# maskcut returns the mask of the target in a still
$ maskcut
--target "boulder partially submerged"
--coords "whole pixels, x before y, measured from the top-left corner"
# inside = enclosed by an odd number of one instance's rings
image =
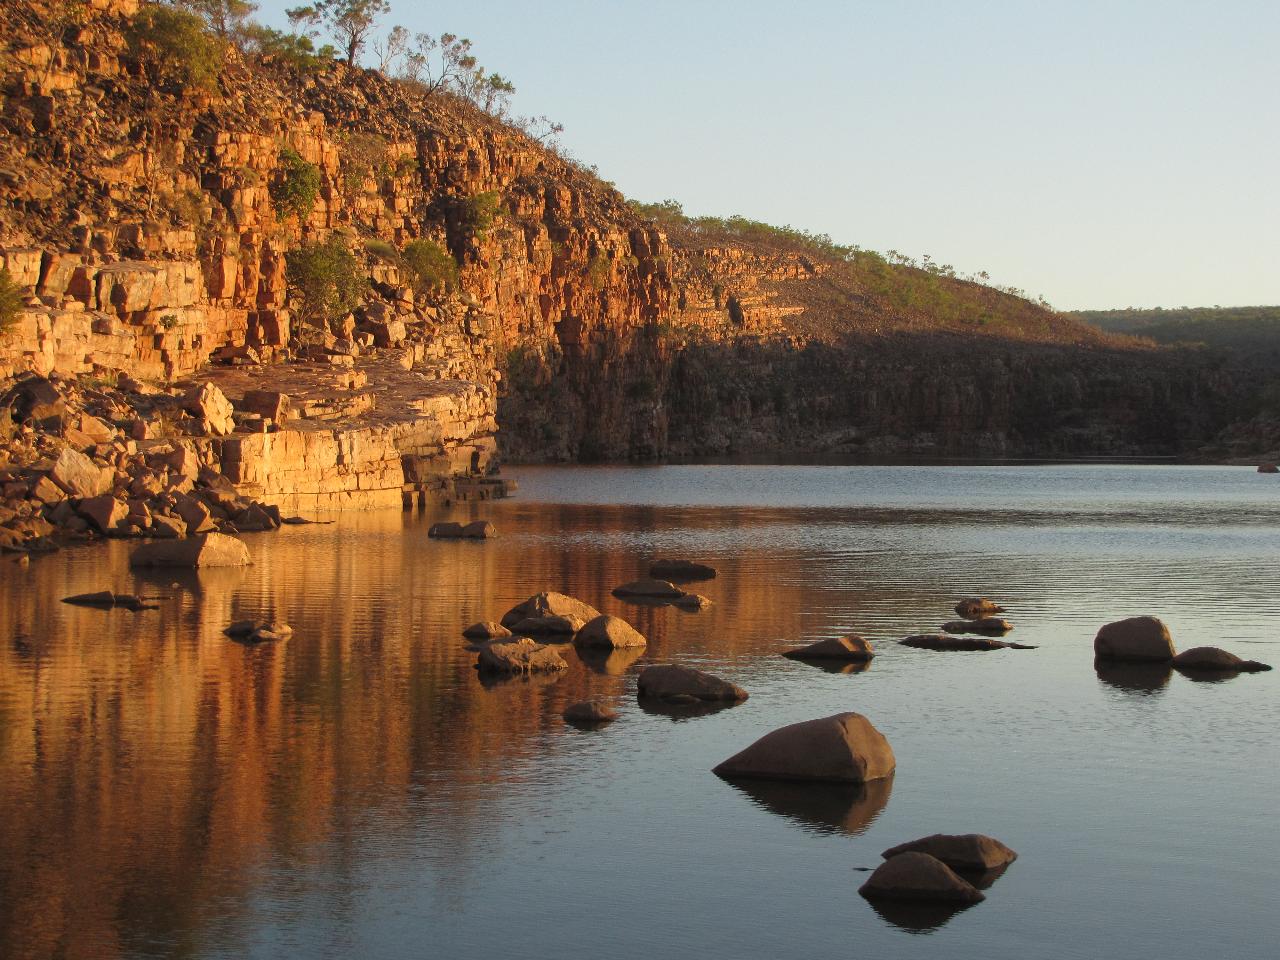
[[[888,859],[875,870],[858,891],[864,897],[942,902],[958,904],[971,904],[985,900],[985,894],[959,876],[943,862],[928,854],[920,852],[902,852]]]
[[[898,641],[902,646],[938,651],[985,651],[1001,649],[1035,649],[1034,645],[1021,644],[993,639],[988,637],[945,634],[926,634],[909,636]]]
[[[748,693],[737,685],[700,670],[676,665],[654,665],[646,668],[639,674],[637,688],[639,697],[676,702],[693,703],[699,701],[712,701],[735,702],[748,700]]]
[[[893,847],[883,852],[882,856],[887,860],[904,853],[915,852],[927,854],[939,860],[953,870],[984,872],[1003,867],[1017,859],[1017,853],[996,839],[982,834],[969,834],[957,835],[935,834]]]
[[[782,656],[798,660],[825,660],[863,662],[872,659],[875,655],[872,642],[858,635],[849,635],[842,637],[822,640],[797,649],[785,651]]]
[[[565,709],[562,716],[565,721],[577,725],[593,725],[606,723],[617,719],[619,713],[603,701],[591,700],[572,704]]]
[[[543,592],[533,596],[509,610],[501,619],[501,625],[510,629],[522,621],[529,618],[552,616],[574,617],[584,624],[600,616],[600,612],[588,604],[563,594],[552,592]]]
[[[142,545],[131,554],[129,563],[133,567],[164,567],[205,568],[243,566],[251,563],[249,552],[244,542],[230,535],[212,532],[187,539],[156,541]]]
[[[660,559],[651,563],[649,569],[650,577],[662,580],[680,582],[690,582],[714,579],[717,575],[716,569],[708,565],[684,559]]]
[[[491,640],[507,638],[513,635],[511,630],[496,622],[487,621],[473,624],[463,630],[463,636],[468,639],[477,640]]]
[[[1272,666],[1256,661],[1243,659],[1223,649],[1210,646],[1190,648],[1178,654],[1172,659],[1172,666],[1185,671],[1220,672],[1226,673],[1235,672],[1258,672],[1271,670]]]
[[[608,615],[602,615],[584,624],[574,637],[574,644],[579,647],[612,649],[621,648],[643,647],[647,646],[647,639],[623,619]]]
[[[531,636],[548,635],[572,635],[577,633],[583,625],[583,621],[578,617],[570,615],[545,615],[547,616],[527,617],[512,625],[511,633],[515,635],[527,635]]]
[[[483,673],[512,675],[562,671],[567,669],[568,665],[555,648],[540,644],[526,637],[507,642],[493,642],[479,651],[476,668]]]
[[[896,765],[894,754],[887,740],[866,717],[853,711],[789,725],[769,733],[745,749],[715,767],[713,772],[727,779],[751,778],[859,783],[886,777],[893,773]]]
[[[428,531],[428,537],[442,539],[485,539],[497,536],[496,528],[490,521],[478,520],[463,524],[456,522],[439,522],[432,525]]]
[[[957,615],[964,619],[975,620],[1005,612],[1005,608],[986,598],[974,597],[967,597],[958,601],[954,608]]]
[[[1013,630],[1014,626],[1010,621],[997,617],[984,617],[976,620],[961,620],[945,622],[941,627],[944,632],[957,634],[972,633],[995,636],[1001,636]]]
[[[145,602],[144,598],[129,594],[116,594],[110,591],[100,591],[92,593],[71,596],[61,599],[65,603],[78,606],[86,606],[102,609],[120,608],[133,611],[152,610],[159,609],[158,605]]]
[[[693,593],[686,593],[681,596],[671,600],[671,605],[683,610],[696,612],[707,608],[712,605],[712,601],[708,598],[702,595]]]
[[[224,634],[240,642],[253,644],[288,639],[293,633],[291,626],[284,621],[269,621],[253,619],[246,619],[234,622],[224,629]]]
[[[1162,662],[1173,661],[1175,651],[1168,628],[1160,619],[1152,616],[1138,616],[1106,624],[1099,631],[1094,640],[1095,657],[1099,659]]]
[[[669,581],[654,579],[640,579],[619,586],[613,589],[612,593],[619,597],[643,597],[648,598],[675,599],[683,596],[685,592]]]

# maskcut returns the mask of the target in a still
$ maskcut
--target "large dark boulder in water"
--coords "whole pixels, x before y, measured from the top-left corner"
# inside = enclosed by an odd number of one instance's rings
[[[715,767],[713,772],[727,779],[752,778],[858,783],[883,778],[893,773],[897,762],[889,743],[867,718],[853,711],[793,724],[775,730]]]
[[[830,660],[860,662],[868,661],[876,655],[870,641],[858,635],[850,635],[844,637],[825,639],[797,649],[785,651],[782,655],[787,658],[801,660]]]
[[[978,903],[986,898],[983,893],[958,875],[943,862],[928,854],[919,852],[904,852],[892,857],[879,866],[859,890],[862,896],[870,898],[880,897],[896,899],[934,901],[964,904]]]
[[[896,846],[884,851],[882,855],[886,860],[903,853],[914,852],[925,853],[939,860],[952,869],[978,872],[993,870],[1006,865],[1017,859],[1016,852],[994,838],[979,834],[949,835],[944,834],[936,834]]]
[[[202,568],[241,566],[251,564],[249,552],[244,542],[232,536],[214,532],[181,540],[156,541],[141,546],[132,553],[129,561],[131,567],[169,567]]]
[[[1206,646],[1193,648],[1182,652],[1173,658],[1172,666],[1181,670],[1212,672],[1256,672],[1272,670],[1271,666],[1257,661],[1244,660],[1229,652],[1216,647]]]
[[[1161,620],[1152,616],[1138,616],[1106,624],[1099,630],[1094,642],[1095,657],[1099,659],[1163,662],[1171,661],[1175,653],[1169,630]]]

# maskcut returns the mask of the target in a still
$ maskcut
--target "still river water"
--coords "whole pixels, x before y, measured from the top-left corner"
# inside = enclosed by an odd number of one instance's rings
[[[1212,642],[1248,658],[1280,663],[1280,481],[1241,467],[1095,466],[521,468],[519,498],[418,516],[388,511],[248,537],[254,567],[181,576],[130,573],[125,543],[65,551],[0,573],[0,957],[630,958],[683,955],[713,958],[1273,958],[1279,953],[1280,671],[1209,683],[1161,672],[1097,674],[1090,641],[1101,622],[1147,612],[1166,619],[1180,648]],[[643,657],[584,663],[567,647],[571,670],[556,679],[481,684],[459,631],[545,588],[567,592],[632,621],[651,641]],[[867,714],[894,746],[898,774],[871,791],[733,787],[708,770],[771,728],[850,709]],[[937,831],[993,833],[1021,854],[980,905],[949,917],[880,913],[855,893],[885,847]],[[938,627],[959,595],[998,596],[1030,651],[942,654],[884,644],[869,671],[837,674],[778,657],[790,644],[857,630],[880,641]],[[745,704],[694,719],[646,712],[634,700],[637,667],[651,661],[689,663],[735,680],[752,694]],[[623,603],[608,592],[665,555],[709,560],[721,576],[695,588],[716,602],[702,614]],[[104,612],[61,605],[61,596],[106,588],[165,596],[160,612]],[[284,617],[297,631],[286,643],[252,649],[225,640],[220,629],[240,616]],[[428,541],[426,526],[441,517],[490,517],[503,536],[486,544]],[[598,732],[577,731],[559,719],[565,704],[590,696],[612,700],[623,718]]]

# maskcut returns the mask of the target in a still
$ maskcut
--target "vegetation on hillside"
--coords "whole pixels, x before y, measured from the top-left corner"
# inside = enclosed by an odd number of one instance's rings
[[[1261,349],[1268,352],[1280,351],[1280,306],[1247,306],[1243,307],[1199,307],[1073,311],[1072,316],[1105,330],[1122,333],[1139,334],[1161,343],[1201,344],[1211,348],[1247,352]]]

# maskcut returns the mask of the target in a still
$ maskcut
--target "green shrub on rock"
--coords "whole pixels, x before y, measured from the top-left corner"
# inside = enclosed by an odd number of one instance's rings
[[[317,324],[343,316],[357,306],[366,285],[366,278],[361,275],[356,259],[342,236],[335,234],[322,242],[305,244],[286,254],[286,278],[296,310],[303,320]]]
[[[431,240],[421,239],[409,243],[402,252],[402,261],[415,289],[421,292],[445,293],[457,288],[459,280],[458,266],[452,255],[437,243]]]
[[[278,176],[268,190],[278,218],[283,219],[292,213],[302,222],[310,216],[319,195],[321,180],[319,168],[303,159],[296,151],[285,147],[278,155]]]
[[[203,17],[191,12],[162,4],[145,4],[128,27],[127,39],[131,56],[152,58],[158,62],[162,71],[176,75],[184,84],[203,89],[213,88],[224,64],[225,44],[207,31]]]
[[[18,315],[24,306],[24,299],[22,290],[13,280],[7,267],[0,267],[0,335],[8,333],[16,324]]]

